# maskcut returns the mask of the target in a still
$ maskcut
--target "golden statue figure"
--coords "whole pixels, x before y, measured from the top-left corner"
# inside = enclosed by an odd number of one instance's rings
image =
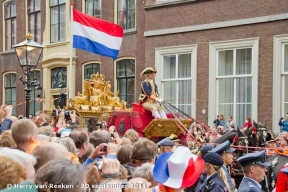
[[[122,102],[118,96],[120,91],[112,92],[111,91],[111,86],[110,81],[105,81],[105,76],[102,74],[97,73],[90,76],[91,80],[85,80],[84,83],[84,89],[83,93],[78,93],[74,100],[72,99],[68,101],[68,104],[69,108],[74,108],[79,110],[84,109],[89,109],[92,111],[99,111],[108,110],[109,113],[110,109],[126,109],[126,103],[128,102],[123,101]]]

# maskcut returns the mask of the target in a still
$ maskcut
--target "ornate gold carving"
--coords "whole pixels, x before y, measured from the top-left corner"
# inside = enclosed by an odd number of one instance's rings
[[[68,108],[73,109],[74,109],[78,112],[94,112],[104,114],[102,113],[107,113],[111,112],[115,110],[127,110],[126,106],[126,102],[122,100],[122,102],[118,96],[119,92],[119,91],[115,92],[111,92],[111,86],[110,81],[105,81],[105,76],[102,74],[97,73],[92,75],[90,80],[85,80],[84,83],[84,92],[82,93],[78,93],[75,99],[69,99],[68,102]]]
[[[175,119],[155,119],[150,122],[150,123],[144,130],[144,132],[145,136],[149,138],[152,137],[169,137],[171,134],[180,135],[182,132],[180,128],[178,126]],[[193,122],[193,120],[187,119],[181,119],[180,121],[185,125],[187,125],[187,129]]]

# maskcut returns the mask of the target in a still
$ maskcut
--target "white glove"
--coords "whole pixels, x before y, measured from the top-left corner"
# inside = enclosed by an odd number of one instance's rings
[[[160,103],[164,102],[163,101],[163,99],[156,97],[155,100],[156,101]]]

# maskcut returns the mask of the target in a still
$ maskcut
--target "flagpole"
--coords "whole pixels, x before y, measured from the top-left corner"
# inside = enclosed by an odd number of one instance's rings
[[[73,13],[74,3],[70,3],[70,9],[71,7],[70,11],[71,15],[70,19],[71,17],[70,28],[70,64],[69,66],[70,70],[69,68],[70,76],[69,87],[68,91],[69,99],[72,98],[72,92],[71,94],[72,86],[72,64],[73,48]]]

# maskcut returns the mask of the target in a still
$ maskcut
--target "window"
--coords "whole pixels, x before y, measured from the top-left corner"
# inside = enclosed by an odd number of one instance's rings
[[[118,0],[118,23],[124,30],[135,29],[135,0]]]
[[[163,55],[162,70],[163,72],[161,82],[162,92],[160,93],[161,97],[165,100],[171,100],[171,104],[188,114],[191,114],[192,106],[192,62],[191,53],[182,53],[184,54],[179,54]]]
[[[14,73],[9,73],[4,75],[4,80],[5,98],[5,102],[3,103],[10,105],[16,104],[16,74]],[[16,107],[14,107],[12,113],[14,115],[16,115]]]
[[[5,25],[5,48],[6,50],[10,50],[12,49],[12,45],[15,45],[16,43],[16,1],[14,0],[12,0],[5,3],[4,2],[4,7]]]
[[[40,102],[36,102],[37,94],[37,92],[36,87],[31,87],[31,93],[30,91],[31,100],[30,105],[29,114],[33,114],[34,117],[35,115],[35,113],[39,111],[40,111]],[[39,83],[40,83],[40,71],[36,71],[38,70],[34,71],[31,71],[30,74],[30,80],[33,81],[35,79],[37,79],[35,83],[35,85]]]
[[[50,0],[50,13],[51,21],[50,19],[51,25],[51,43],[62,41],[65,41],[66,37],[66,0]]]
[[[41,5],[41,0],[28,0],[28,11],[27,9],[28,17],[28,22],[29,31],[32,35],[33,36],[33,40],[38,43],[41,44],[41,15],[40,11]]]
[[[282,68],[281,73],[282,96],[282,106],[283,106],[281,110],[284,118],[284,114],[288,113],[288,44],[285,44],[283,45],[284,49],[284,56]]]
[[[52,89],[56,88],[60,88],[61,84],[63,88],[64,87],[67,87],[67,68],[65,67],[59,67],[51,69],[51,87]]]
[[[217,82],[217,93],[218,103],[217,110],[218,110],[217,114],[222,113],[227,117],[231,114],[233,116],[235,121],[244,124],[246,117],[251,117],[252,113],[252,48],[245,48],[241,49],[237,49],[218,51],[218,59]]]
[[[279,119],[283,116],[285,119],[285,115],[288,111],[288,98],[287,94],[288,90],[288,34],[283,34],[285,35],[278,35],[274,36],[274,40],[273,63],[273,113],[272,111],[273,118],[273,122],[272,126],[273,128],[273,132],[278,133],[280,132],[280,128],[278,125]]]
[[[133,59],[124,59],[116,62],[116,72],[117,86],[117,90],[119,90],[119,95],[118,95],[120,99],[126,101],[127,103],[127,107],[131,107],[132,106],[132,102],[134,102],[135,94],[135,60]]]
[[[85,10],[86,14],[90,15],[97,18],[101,18],[101,0],[86,0],[85,3]]]
[[[92,63],[94,64],[88,64],[84,66],[84,78],[85,80],[89,80],[91,75],[94,74],[100,73],[100,64],[96,63]]]
[[[257,97],[257,91],[252,91],[258,89],[258,50],[259,42],[258,38],[252,39],[210,43],[209,60],[209,123],[212,123],[213,121],[219,113],[223,113],[226,118],[230,115],[232,115],[236,125],[243,126],[246,117],[251,117],[251,119],[257,118],[257,104],[258,106]]]
[[[170,47],[166,47],[156,48],[155,61],[157,72],[155,78],[155,82],[158,87],[158,91],[161,97],[165,100],[169,100],[169,102],[187,114],[191,116],[196,117],[196,101],[192,99],[196,97],[196,78],[197,70],[196,66],[197,58],[197,49],[196,45],[181,45],[183,46]]]

